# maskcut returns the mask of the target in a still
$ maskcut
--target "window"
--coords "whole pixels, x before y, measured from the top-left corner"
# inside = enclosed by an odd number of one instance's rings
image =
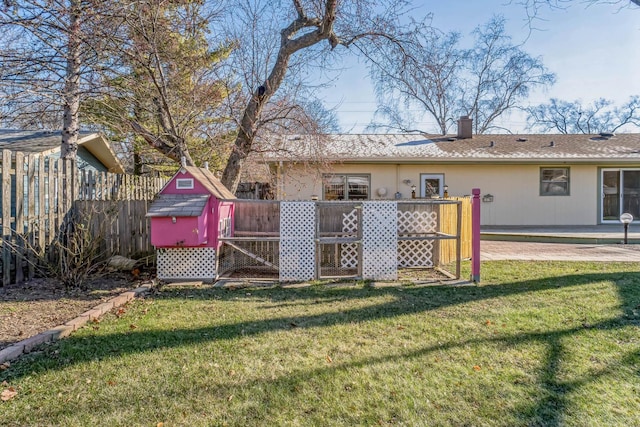
[[[420,174],[420,197],[430,198],[439,197],[444,197],[444,174]]]
[[[370,198],[370,175],[323,175],[323,200],[365,200]]]
[[[190,178],[185,178],[181,179],[179,178],[177,179],[176,180],[176,189],[193,189],[194,187],[194,180]]]
[[[569,168],[540,168],[540,196],[558,196],[569,195]]]

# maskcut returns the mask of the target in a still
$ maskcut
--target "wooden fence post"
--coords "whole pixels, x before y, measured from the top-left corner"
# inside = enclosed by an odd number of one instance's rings
[[[472,197],[472,276],[471,278],[473,282],[478,283],[480,282],[480,194],[481,190],[475,187],[472,191],[473,196]]]
[[[12,255],[11,244],[13,238],[11,224],[11,211],[12,203],[11,196],[12,192],[11,179],[11,175],[12,153],[8,150],[2,150],[2,244],[2,262],[3,266],[2,277],[2,285],[10,285],[11,261]]]
[[[25,220],[24,215],[24,176],[25,178],[24,169],[25,165],[24,154],[20,152],[15,152],[15,179],[16,183],[15,198],[15,214],[16,246],[15,279],[16,283],[20,283],[24,281],[24,276],[22,268],[25,244],[24,239],[24,234],[25,230],[24,225]]]

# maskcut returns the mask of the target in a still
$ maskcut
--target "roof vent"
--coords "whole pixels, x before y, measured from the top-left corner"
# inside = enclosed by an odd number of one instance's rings
[[[611,132],[600,132],[600,134],[599,135],[604,138],[610,138],[615,136],[615,133]]]
[[[494,147],[495,145],[495,141],[491,140],[493,141],[490,141],[490,143],[489,147]]]
[[[550,141],[549,147],[555,147],[555,143],[554,141]]]
[[[519,138],[515,141],[521,142],[525,142],[528,140],[525,138],[521,138],[523,137]]]
[[[448,140],[446,141],[455,141],[458,139],[454,137],[450,137],[446,139]]]

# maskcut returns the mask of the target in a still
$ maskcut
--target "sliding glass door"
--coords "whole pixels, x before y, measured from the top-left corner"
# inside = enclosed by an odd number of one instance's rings
[[[601,191],[602,195],[601,218],[601,222],[618,222],[619,218],[622,213],[629,213],[633,215],[634,219],[640,219],[640,170],[636,169],[603,169],[601,179],[602,187]]]

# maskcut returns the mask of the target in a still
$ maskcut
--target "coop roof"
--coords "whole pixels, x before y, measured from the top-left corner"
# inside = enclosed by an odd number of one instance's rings
[[[208,169],[200,168],[193,166],[185,166],[181,168],[188,172],[204,186],[212,194],[219,199],[234,199],[236,198],[232,192],[226,188],[218,178],[210,171]]]
[[[160,194],[156,200],[151,205],[146,216],[151,217],[192,217],[201,215],[210,197],[210,194]]]

